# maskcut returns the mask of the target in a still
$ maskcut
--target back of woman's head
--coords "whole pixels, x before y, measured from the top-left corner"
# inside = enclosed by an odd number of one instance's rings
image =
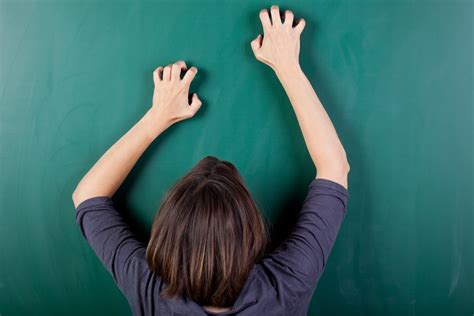
[[[202,305],[221,306],[232,306],[247,278],[254,263],[261,259],[264,253],[267,241],[267,232],[262,216],[237,169],[231,163],[212,157],[205,157],[168,191],[162,202],[153,224],[150,241],[147,250],[147,260],[151,269],[159,275],[165,284],[163,297],[186,296]]]

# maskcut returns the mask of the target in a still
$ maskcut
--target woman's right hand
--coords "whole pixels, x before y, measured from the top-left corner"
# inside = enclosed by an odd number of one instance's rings
[[[177,122],[194,116],[201,106],[202,102],[198,97],[196,93],[194,93],[191,100],[191,104],[189,104],[189,90],[191,83],[197,72],[197,67],[192,67],[188,70],[185,62],[180,60],[173,64],[168,65],[164,67],[160,66],[153,73],[153,78],[155,87],[153,97],[153,105],[149,112],[153,117],[153,121],[161,124],[166,128]],[[186,72],[181,80],[181,71]]]
[[[267,9],[261,10],[259,16],[262,24],[264,35],[259,34],[251,43],[251,46],[256,58],[269,66],[276,72],[283,71],[294,68],[295,66],[299,67],[300,35],[305,27],[305,22],[302,18],[293,28],[294,15],[292,11],[286,10],[283,22],[281,19],[279,6],[273,5],[270,10],[271,14],[271,20]]]

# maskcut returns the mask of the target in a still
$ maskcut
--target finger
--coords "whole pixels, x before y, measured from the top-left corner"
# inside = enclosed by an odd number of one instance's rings
[[[171,77],[170,78],[171,74],[171,67],[172,66],[168,65],[164,68],[163,73],[163,80],[167,80],[169,81]]]
[[[294,28],[298,34],[301,34],[304,29],[305,25],[305,21],[304,19],[300,19]]]
[[[251,47],[255,55],[257,53],[260,48],[262,44],[262,36],[260,33],[251,43]]]
[[[187,85],[190,85],[195,76],[196,76],[197,72],[197,68],[193,66],[188,70],[186,72],[183,78],[183,82]]]
[[[286,10],[285,13],[285,19],[284,24],[287,25],[291,26],[293,25],[294,15],[292,11],[288,10]]]
[[[176,81],[180,80],[181,69],[183,69],[176,63],[171,66],[171,79],[172,81]]]
[[[193,114],[193,115],[198,111],[202,104],[202,103],[197,94],[195,92],[192,97],[192,101],[190,105],[190,108]]]
[[[187,69],[187,65],[186,64],[183,60],[180,60],[175,63],[176,64],[182,69],[180,70],[185,70]]]
[[[163,67],[161,66],[157,68],[156,68],[154,72],[153,73],[153,78],[155,83],[159,82],[157,81],[161,81],[161,80],[163,69]]]
[[[272,25],[279,25],[282,23],[280,14],[279,7],[275,5],[274,4],[271,8],[271,13]]]
[[[182,60],[180,60],[175,63],[179,68],[178,75],[179,76],[174,78],[176,79],[180,79],[181,78],[181,74],[183,70],[184,71],[187,70],[187,66],[185,62]],[[173,78],[173,74],[172,72],[172,76]]]
[[[263,30],[271,28],[271,23],[269,15],[267,10],[266,9],[262,9],[259,14],[260,19],[262,24]]]

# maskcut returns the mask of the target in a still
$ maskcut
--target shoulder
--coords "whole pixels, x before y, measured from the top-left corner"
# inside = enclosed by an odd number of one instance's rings
[[[273,262],[273,258],[267,257],[255,265],[255,280],[253,284],[254,288],[258,291],[261,298],[269,308],[274,309],[276,314],[281,310],[285,315],[293,311],[299,311],[304,310],[308,307],[314,288],[308,286],[307,282],[301,282],[299,277],[289,278],[287,276],[293,273],[285,265],[281,265],[277,262]],[[300,315],[298,313],[293,315]]]

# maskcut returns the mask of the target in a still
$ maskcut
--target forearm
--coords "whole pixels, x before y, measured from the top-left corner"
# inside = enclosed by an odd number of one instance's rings
[[[153,96],[153,105],[143,117],[123,136],[100,158],[79,183],[72,196],[75,207],[88,198],[99,196],[106,196],[111,197],[117,190],[138,160],[154,139],[170,126],[179,121],[192,117],[199,109],[202,103],[195,92],[190,105],[188,101],[189,87],[197,72],[195,67],[188,68],[182,60],[164,67],[160,66],[153,73],[155,88]],[[183,78],[180,76],[182,71],[185,71]]]
[[[308,150],[317,170],[318,178],[324,178],[338,182],[347,188],[347,175],[349,168],[345,151],[339,139],[335,129],[328,115],[311,85],[311,84],[298,64],[292,66],[279,69],[275,71],[279,79],[289,98],[294,110]]]
[[[345,152],[330,119],[310,83],[304,74],[299,65],[300,36],[305,26],[305,19],[300,19],[293,28],[294,16],[293,12],[286,10],[284,16],[284,20],[281,19],[281,14],[278,6],[274,5],[271,9],[271,20],[267,10],[260,11],[259,15],[265,35],[258,35],[250,44],[257,59],[271,67],[276,73],[284,88],[294,109],[309,152],[317,170],[317,177],[332,180],[347,187],[347,174],[349,170]]]
[[[155,120],[150,110],[98,160],[82,179],[73,193],[73,201],[76,208],[83,200],[97,196],[112,196],[122,183],[140,157],[158,135],[166,129],[166,126]]]

